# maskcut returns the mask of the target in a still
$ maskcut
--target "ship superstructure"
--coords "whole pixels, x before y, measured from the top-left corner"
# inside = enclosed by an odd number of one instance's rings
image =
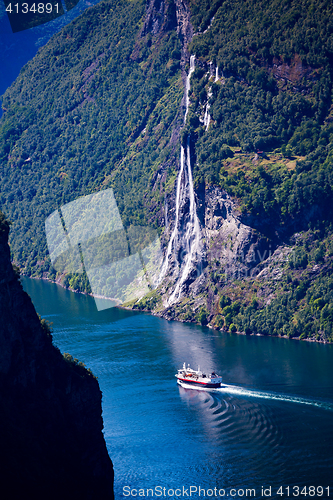
[[[222,381],[222,377],[218,375],[214,372],[208,375],[202,372],[198,366],[198,370],[193,370],[188,363],[186,368],[186,364],[184,362],[183,368],[179,369],[177,374],[175,375],[179,384],[184,383],[189,384],[194,386],[198,386],[210,388],[216,388],[221,386]]]

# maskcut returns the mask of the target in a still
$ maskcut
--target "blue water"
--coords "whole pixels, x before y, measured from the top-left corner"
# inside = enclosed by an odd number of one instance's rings
[[[97,312],[93,298],[69,292],[56,285],[38,280],[24,279],[24,286],[32,298],[38,313],[53,323],[54,343],[64,352],[68,352],[86,364],[98,378],[103,395],[104,436],[115,468],[115,493],[117,499],[135,497],[123,495],[130,491],[156,497],[160,492],[164,498],[188,498],[191,487],[202,488],[200,497],[192,488],[192,498],[208,498],[222,498],[214,494],[214,488],[225,490],[225,498],[245,498],[247,489],[253,488],[252,498],[284,498],[292,497],[309,498],[328,498],[333,496],[333,346],[271,338],[239,336],[210,330],[192,325],[166,321],[150,315],[113,308]],[[184,361],[205,371],[215,371],[222,376],[227,386],[217,390],[194,390],[178,386],[174,375]],[[266,495],[262,495],[262,487],[266,488]]]
[[[38,49],[46,44],[51,37],[83,12],[88,7],[96,4],[101,0],[80,0],[74,8],[56,19],[45,24],[19,32],[13,33],[5,10],[5,6],[2,0],[0,0],[0,97],[17,77],[20,71],[25,64],[36,55]],[[0,118],[2,115],[1,101],[0,103]],[[17,3],[13,1],[13,6]]]

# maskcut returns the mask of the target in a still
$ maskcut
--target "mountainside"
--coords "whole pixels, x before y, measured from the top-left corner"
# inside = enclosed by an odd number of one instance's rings
[[[76,17],[87,7],[97,3],[99,0],[80,0],[76,6],[65,14],[50,22],[31,29],[13,33],[8,18],[6,11],[6,6],[4,2],[0,3],[0,64],[1,68],[0,79],[0,95],[2,95],[15,79],[18,75],[23,65],[33,57],[34,57],[41,46],[45,45],[52,35],[58,31]],[[3,110],[0,110],[1,115]]]
[[[113,498],[113,470],[111,461],[108,455],[102,431],[101,393],[96,379],[93,374],[69,355],[62,356],[59,350],[52,345],[52,338],[48,324],[37,316],[29,296],[25,293],[11,264],[8,243],[9,224],[0,212],[0,354],[1,453],[3,458],[0,476],[4,491],[10,492],[10,498],[17,499],[21,498],[52,499],[60,498],[107,499]]]
[[[327,341],[332,340],[333,299],[332,294],[332,160],[333,126],[332,122],[333,10],[331,2],[256,0],[241,2],[194,0],[139,0],[124,2],[110,0],[90,9],[56,35],[24,69],[3,98],[4,115],[0,123],[1,205],[13,222],[12,257],[26,275],[54,278],[73,289],[90,292],[86,273],[63,275],[52,268],[46,245],[44,221],[55,209],[82,196],[112,187],[124,228],[146,225],[159,231],[164,256],[159,287],[131,307],[151,310],[166,317],[199,322],[229,331],[282,335]]]

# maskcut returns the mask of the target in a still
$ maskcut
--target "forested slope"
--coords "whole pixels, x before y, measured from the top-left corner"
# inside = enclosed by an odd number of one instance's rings
[[[13,228],[12,251],[15,259],[27,274],[39,275],[50,270],[43,225],[47,216],[59,206],[80,196],[108,187],[113,187],[124,224],[145,222],[147,215],[152,216],[143,203],[147,194],[158,203],[161,197],[159,192],[151,194],[152,178],[157,166],[161,164],[174,144],[170,143],[171,125],[179,109],[182,87],[180,76],[180,43],[175,31],[175,14],[171,5],[164,25],[159,27],[157,36],[153,37],[151,33],[143,34],[145,3],[141,0],[133,2],[105,2],[86,12],[51,40],[35,59],[24,67],[19,78],[6,93],[3,100],[4,116],[1,127],[1,165],[2,175],[1,204],[14,223]]]
[[[195,139],[195,149],[198,161],[196,176],[219,184],[241,199],[243,208],[253,214],[276,216],[283,222],[304,214],[315,206],[330,210],[332,171],[330,151],[333,129],[332,118],[333,8],[331,2],[291,1],[278,2],[273,0],[268,2],[253,0],[245,2],[214,2],[209,15],[193,1],[193,21],[200,34],[193,39],[189,49],[202,61],[213,61],[220,69],[221,80],[211,82],[210,111],[213,123],[205,134],[198,121],[202,105],[207,101],[208,77],[204,67],[198,68],[193,77],[193,114],[189,124],[189,129]],[[267,161],[264,168],[235,168],[230,172],[230,162],[224,161],[228,153],[224,145],[235,146],[243,152],[280,152],[284,157],[298,159],[296,168],[281,168],[281,162],[273,170]],[[214,19],[209,29],[205,32],[210,18],[215,13]]]
[[[332,95],[333,45],[333,7],[330,1],[269,0],[227,1],[190,0],[188,4],[177,0],[120,2],[108,0],[87,11],[52,39],[24,69],[3,98],[4,116],[0,122],[1,206],[14,223],[11,247],[14,260],[25,274],[61,279],[64,284],[76,289],[90,291],[85,275],[57,276],[49,261],[44,233],[44,220],[58,207],[81,196],[109,187],[113,188],[124,226],[148,225],[158,229],[165,250],[173,228],[181,140],[185,146],[189,137],[193,175],[205,254],[202,263],[204,274],[196,281],[194,275],[185,286],[182,300],[165,313],[166,297],[172,286],[171,282],[137,306],[186,321],[197,321],[225,329],[328,340],[332,335],[333,301],[332,296],[332,254],[333,118]],[[232,220],[240,240],[246,231],[254,250],[266,256],[250,264],[248,259],[216,222],[214,212],[219,198],[224,199],[217,216],[231,227],[226,212],[227,205],[232,207]],[[185,126],[181,132],[184,111],[184,85],[190,53],[196,56],[189,95],[191,103]],[[230,253],[235,273],[231,276],[214,252],[217,242]],[[190,20],[194,29],[185,36],[184,25]],[[272,259],[266,262],[269,249]]]

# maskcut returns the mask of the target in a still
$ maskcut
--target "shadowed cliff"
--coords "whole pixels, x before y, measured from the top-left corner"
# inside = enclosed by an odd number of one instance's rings
[[[1,483],[4,490],[10,491],[10,499],[26,498],[43,499],[63,498],[98,499],[113,499],[113,468],[106,447],[102,432],[103,424],[101,413],[101,393],[96,378],[83,367],[63,358],[59,350],[53,346],[48,326],[39,319],[29,297],[23,290],[10,262],[10,253],[8,243],[9,225],[0,211],[0,421]]]

